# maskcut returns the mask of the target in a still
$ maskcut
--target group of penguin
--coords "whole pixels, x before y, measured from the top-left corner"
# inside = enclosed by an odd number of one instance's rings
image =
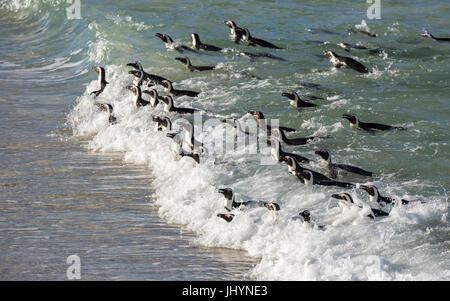
[[[344,210],[353,206],[364,208],[368,218],[372,218],[389,215],[393,205],[406,205],[412,201],[405,200],[396,200],[388,197],[382,196],[375,185],[360,185],[335,180],[338,175],[351,173],[370,178],[374,174],[359,167],[332,162],[330,152],[324,148],[314,152],[321,158],[320,163],[328,172],[328,176],[311,169],[305,168],[300,164],[310,164],[311,160],[300,155],[283,151],[280,143],[287,145],[304,145],[318,139],[331,138],[314,136],[302,138],[288,138],[285,132],[295,132],[295,129],[281,126],[271,126],[266,124],[263,113],[258,111],[248,111],[247,113],[255,118],[259,129],[267,132],[267,142],[271,149],[270,153],[273,160],[287,163],[289,173],[306,185],[334,186],[349,189],[356,188],[366,191],[369,196],[368,204],[361,201],[355,202],[349,193],[332,194],[331,197],[339,200],[339,206]],[[139,61],[126,64],[134,69],[128,72],[138,78],[138,83],[126,87],[134,94],[136,107],[149,106],[154,108],[161,102],[164,106],[164,111],[182,114],[192,114],[198,109],[176,107],[172,98],[182,96],[197,97],[200,93],[195,91],[175,89],[171,81],[161,76],[145,72]],[[168,116],[153,116],[152,119],[155,124],[155,131],[168,131],[167,136],[173,140],[175,155],[182,157],[190,157],[199,165],[201,158],[207,151],[203,144],[195,139],[192,123],[182,124],[185,135],[181,136],[182,131],[172,132],[172,122]],[[230,223],[234,217],[233,210],[241,210],[257,207],[264,207],[269,210],[276,211],[280,210],[280,205],[274,202],[249,200],[239,196],[230,188],[222,188],[217,191],[224,195],[226,212],[216,215]],[[175,43],[169,35],[158,33],[156,34],[164,43],[166,48],[180,52],[222,51],[222,48],[200,42],[199,34],[192,34],[192,47]],[[241,41],[247,41],[249,46],[257,46],[275,49],[284,49],[266,41],[252,36],[248,29],[237,26],[235,22],[229,20],[223,22],[230,28],[232,40],[238,45]],[[355,114],[345,114],[341,116],[350,122],[350,126],[369,132],[395,130],[405,130],[405,128],[382,124],[360,121]],[[336,68],[347,67],[362,73],[369,72],[367,68],[359,62],[349,57],[340,56],[331,50],[323,52]],[[292,106],[299,108],[318,106],[300,98],[296,91],[281,93],[284,97],[288,98]],[[100,95],[108,83],[105,76],[105,68],[98,66],[92,67],[98,74],[99,90],[91,92],[95,97]],[[191,73],[212,70],[215,66],[194,66],[188,57],[177,57],[176,59],[185,65]],[[95,103],[100,109],[109,112],[109,124],[116,124],[118,119],[114,116],[112,104],[104,103]],[[311,215],[308,210],[303,210],[293,219],[300,219],[304,225],[312,226]],[[240,52],[239,56],[246,56],[251,58],[262,57],[273,59],[283,59],[267,53],[258,53]],[[222,121],[235,127],[235,134],[251,135],[243,129],[237,119]],[[446,38],[437,38],[427,32],[420,35],[438,41],[450,41]],[[156,84],[162,86],[167,95],[161,96],[155,88]],[[347,50],[351,48],[350,44],[341,43],[337,45]],[[366,35],[373,37],[377,35],[359,30]],[[150,100],[143,99],[142,93],[148,94]],[[182,148],[185,142],[188,146],[190,152]],[[142,90],[144,81],[148,85]],[[320,225],[314,225],[320,229],[325,227]],[[316,100],[321,97],[311,97]]]

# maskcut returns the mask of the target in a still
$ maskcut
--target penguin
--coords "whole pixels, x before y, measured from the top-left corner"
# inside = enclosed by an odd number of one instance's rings
[[[305,184],[304,178],[300,174],[304,172],[302,171],[310,171],[313,175],[314,179],[316,179],[316,181],[330,181],[330,179],[326,176],[322,174],[312,170],[302,167],[295,158],[291,157],[288,155],[285,156],[285,161],[287,164],[289,173],[297,178],[303,183]]]
[[[242,28],[238,26],[237,26],[235,22],[231,20],[227,20],[229,21],[224,21],[224,24],[228,26],[230,29],[231,35],[233,39],[236,44],[239,44],[240,40],[242,40],[244,33],[245,35],[245,30]]]
[[[328,57],[330,61],[336,68],[341,68],[339,67],[345,66],[361,73],[367,73],[369,72],[367,68],[364,65],[357,61],[349,57],[340,56],[335,53],[336,52],[330,51],[326,51],[325,50],[324,55],[328,56]]]
[[[147,105],[151,103],[148,101],[143,99],[140,87],[135,85],[130,85],[132,86],[127,86],[126,88],[132,91],[135,96],[135,103],[137,107],[142,107]]]
[[[164,43],[166,48],[171,50],[175,50],[181,53],[183,53],[184,51],[195,52],[193,53],[197,53],[199,52],[195,50],[190,48],[190,47],[183,45],[176,44],[170,36],[166,34],[156,33],[155,36],[159,37]]]
[[[191,63],[190,59],[186,57],[176,57],[175,60],[177,60],[184,64],[190,72],[198,71],[197,72],[212,70],[216,67],[214,66],[193,66]]]
[[[421,34],[420,35],[420,36],[433,39],[434,40],[441,42],[450,42],[450,38],[441,38],[435,37],[427,31],[425,29],[425,32]]]
[[[224,208],[229,212],[237,208],[241,209],[242,207],[240,206],[244,206],[244,208],[251,208],[264,207],[271,211],[278,211],[280,210],[280,206],[276,203],[272,202],[260,201],[255,201],[251,200],[245,201],[242,200],[238,201],[236,200],[236,196],[231,188],[222,188],[224,189],[219,189],[218,192],[224,195],[225,199],[225,204]]]
[[[162,96],[161,100],[165,103],[164,110],[164,111],[169,112],[174,112],[182,114],[191,114],[199,110],[191,108],[185,108],[175,107],[171,96]]]
[[[153,116],[152,119],[154,123],[155,121],[155,131],[171,131],[172,129],[172,123],[169,117],[165,117]]]
[[[198,34],[196,33],[191,34],[191,35],[193,47],[194,49],[208,51],[222,51],[222,48],[207,44],[205,44],[201,42]]]
[[[288,156],[294,158],[297,162],[304,163],[308,163],[311,161],[307,158],[297,154],[284,152],[281,147],[279,140],[274,137],[269,137],[267,140],[268,145],[271,146],[271,158],[275,161],[282,162],[286,161],[286,156]]]
[[[298,175],[303,179],[303,183],[306,185],[314,185],[331,186],[335,186],[345,188],[356,188],[356,185],[351,183],[345,182],[335,181],[331,179],[327,178],[327,180],[319,180],[315,179],[313,174],[312,171],[308,170],[304,170]]]
[[[404,199],[398,200],[400,201],[387,197],[381,196],[377,187],[373,185],[359,185],[358,188],[363,190],[367,192],[369,195],[369,202],[375,203],[379,204],[381,208],[384,208],[388,206],[386,205],[391,205],[391,206],[399,204],[405,205],[410,203],[412,201],[409,201]]]
[[[270,132],[272,128],[271,126],[267,125],[264,117],[263,113],[259,111],[248,111],[248,114],[251,114],[256,120],[259,128]],[[295,132],[296,130],[292,128],[285,127],[279,126],[278,128],[282,131],[291,132]]]
[[[219,217],[223,219],[228,222],[228,223],[232,221],[235,215],[233,214],[228,214],[230,213],[224,214],[220,213],[216,215],[218,216],[216,217]]]
[[[323,139],[332,138],[328,136],[324,137],[317,136],[313,136],[302,138],[293,138],[291,139],[287,138],[284,132],[278,128],[271,128],[271,133],[278,139],[282,142],[288,145],[304,145],[312,142],[319,139]]]
[[[325,226],[321,225],[317,225],[311,221],[311,214],[309,210],[304,210],[300,212],[299,215],[292,217],[292,220],[297,220],[301,221],[303,226],[307,228],[316,228],[320,230],[324,230],[325,228]]]
[[[197,150],[203,153],[205,150],[204,146],[202,142],[195,139],[194,133],[194,129],[192,125],[189,121],[186,120],[186,121],[182,123],[182,127],[184,128],[185,132],[185,136],[184,140],[192,151]]]
[[[256,45],[263,47],[277,49],[284,49],[264,40],[253,37],[251,35],[248,29],[246,28],[244,28],[245,34],[244,32],[243,38],[248,41],[250,47],[251,46],[258,46]]]
[[[267,58],[275,60],[283,61],[287,61],[285,59],[268,53],[257,53],[243,52],[239,52],[238,55],[241,56],[250,58],[252,60],[256,58]]]
[[[133,75],[138,78],[141,79],[149,81],[150,86],[151,85],[157,85],[155,84],[161,85],[162,80],[167,80],[167,79],[158,75],[148,73],[143,70],[142,69],[142,74],[139,68],[139,62],[136,62],[132,63],[128,63],[127,66],[131,66],[135,69],[128,72],[128,73]],[[143,77],[142,75],[143,72]]]
[[[157,91],[154,89],[151,89],[142,91],[144,93],[149,95],[150,96],[150,100],[149,102],[151,107],[154,108],[159,104],[159,100],[161,100],[163,96],[159,96]]]
[[[182,145],[183,141],[179,134],[180,133],[176,133],[170,132],[172,133],[167,133],[166,136],[172,139],[174,143],[173,148],[173,152],[176,156],[185,157],[189,157],[193,159],[197,164],[200,164],[200,158],[199,154],[193,153],[188,153],[183,150]]]
[[[297,108],[310,107],[315,107],[318,105],[311,103],[307,102],[303,100],[299,97],[297,93],[292,91],[293,92],[286,92],[282,93],[282,96],[286,97],[290,100],[290,104],[295,107]]]
[[[164,90],[173,96],[182,96],[199,97],[197,96],[201,93],[199,92],[192,91],[186,90],[178,90],[173,88],[173,86],[172,82],[167,80],[163,80],[162,83],[161,83],[164,88]]]
[[[339,206],[344,210],[348,209],[352,206],[356,206],[361,209],[365,208],[364,207],[364,206],[360,204],[356,204],[350,194],[346,193],[342,193],[338,194],[334,194],[330,196],[332,197],[339,200]],[[370,213],[366,217],[373,219],[376,217],[385,216],[389,215],[389,214],[383,211],[374,208],[370,208]]]
[[[382,131],[393,130],[407,130],[403,127],[399,127],[388,125],[376,123],[368,123],[359,121],[358,117],[354,114],[345,114],[341,117],[345,119],[346,119],[350,122],[350,126],[352,127],[356,127],[363,130],[371,132],[373,132],[376,130]]]
[[[93,68],[98,75],[98,80],[100,87],[100,89],[96,91],[94,91],[90,93],[91,95],[94,94],[95,96],[96,97],[100,95],[102,93],[106,86],[106,85],[110,83],[106,81],[105,73],[105,69],[102,67],[98,66],[94,66]]]
[[[344,49],[345,51],[350,52],[351,49],[363,50],[367,50],[371,53],[379,54],[384,52],[383,51],[382,49],[370,49],[364,46],[357,45],[353,45],[346,43],[337,43],[337,47],[338,46]]]
[[[113,125],[117,123],[117,118],[114,116],[113,111],[113,106],[110,104],[103,104],[97,103],[96,105],[102,110],[107,112],[109,115],[108,120],[111,125]]]
[[[369,176],[369,177],[373,176],[373,173],[354,166],[342,164],[337,164],[332,162],[330,153],[326,149],[323,149],[315,151],[315,154],[319,155],[321,158],[322,165],[326,165],[325,166],[329,171],[332,178],[336,178],[339,171],[340,170],[364,176]]]
[[[349,28],[348,31],[352,33],[360,33],[366,35],[370,37],[377,37],[377,34],[372,33],[364,30]]]

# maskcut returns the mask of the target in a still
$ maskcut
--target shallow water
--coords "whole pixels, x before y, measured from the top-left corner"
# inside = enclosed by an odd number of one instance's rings
[[[0,12],[2,34],[0,44],[1,107],[2,223],[0,268],[5,279],[62,279],[66,270],[65,257],[77,253],[86,264],[85,279],[236,279],[246,278],[266,280],[411,280],[450,279],[448,208],[450,92],[449,45],[419,37],[424,27],[437,36],[447,36],[449,6],[446,1],[400,1],[395,4],[382,2],[381,20],[367,20],[365,2],[343,1],[330,7],[329,1],[286,1],[282,2],[252,1],[207,2],[179,1],[81,1],[81,20],[67,20],[64,3],[57,1],[15,1],[2,3]],[[248,110],[261,110],[268,119],[279,119],[282,125],[301,129],[295,136],[332,135],[333,139],[322,139],[307,146],[283,148],[316,160],[315,149],[326,148],[331,151],[334,161],[359,166],[376,173],[373,179],[349,175],[342,180],[376,184],[383,195],[422,201],[394,208],[389,217],[371,221],[357,210],[342,212],[330,194],[344,192],[337,188],[304,186],[288,174],[286,164],[261,165],[261,161],[269,157],[266,148],[256,155],[248,152],[257,148],[255,142],[233,153],[209,155],[204,163],[196,167],[189,158],[174,160],[169,139],[153,131],[152,114],[164,114],[161,107],[136,109],[130,92],[124,88],[133,81],[125,64],[139,59],[146,71],[170,78],[177,86],[203,92],[198,99],[183,97],[175,99],[176,105],[199,108],[207,112],[203,118],[236,118],[249,125],[251,118],[243,117]],[[189,34],[197,31],[204,42],[226,48],[223,53],[190,55],[192,62],[199,65],[217,64],[216,71],[204,73],[190,73],[174,58],[180,54],[165,49],[155,32],[168,33],[176,42],[191,45]],[[215,190],[228,186],[252,199],[274,199],[283,209],[276,214],[261,208],[238,212],[232,223],[227,223],[215,216],[223,211],[223,197]],[[249,28],[254,35],[286,48],[282,50],[258,49],[233,44],[223,19],[231,19]],[[369,134],[351,129],[341,114],[357,113],[361,120],[404,126],[408,131]],[[373,71],[365,76],[350,70],[335,70],[322,54],[325,49],[356,58]],[[280,94],[289,90],[324,97],[314,101],[319,107],[297,111]],[[290,218],[305,209],[310,210],[316,222],[327,226],[325,231],[307,229]],[[110,84],[96,100],[88,94],[98,88],[93,65],[104,66]],[[260,59],[253,61],[237,56],[238,51],[266,52],[285,58],[285,62]],[[119,122],[109,127],[106,115],[93,105],[94,101],[112,103]],[[220,127],[207,125],[199,136],[211,150],[210,141],[222,135]],[[380,55],[356,50],[348,52],[337,46],[339,42],[363,45],[372,49],[384,49]],[[377,33],[377,38],[348,33],[347,28],[358,28]],[[356,200],[368,199],[361,190],[348,190]],[[309,31],[305,28],[331,29],[335,34]],[[319,84],[319,88],[303,88],[305,82]],[[39,266],[28,267],[39,257]],[[170,113],[173,120],[180,117]]]

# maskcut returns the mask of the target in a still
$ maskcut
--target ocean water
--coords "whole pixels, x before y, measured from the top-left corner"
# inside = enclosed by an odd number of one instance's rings
[[[441,43],[418,36],[425,29],[437,36],[448,36],[449,1],[381,1],[381,19],[368,19],[366,1],[256,1],[80,1],[80,19],[68,19],[66,1],[0,1],[1,149],[0,206],[0,274],[2,279],[65,279],[66,257],[75,253],[81,257],[83,279],[213,280],[234,279],[279,280],[450,280],[450,235],[448,221],[450,87],[450,43]],[[318,161],[315,149],[328,148],[335,162],[355,165],[374,172],[374,177],[345,176],[341,180],[377,186],[383,195],[417,201],[404,206],[395,206],[388,217],[371,220],[357,207],[343,212],[331,194],[349,192],[356,201],[368,199],[363,190],[303,185],[288,173],[286,163],[270,164],[269,149],[255,139],[231,152],[214,152],[214,141],[222,140],[224,127],[207,120],[235,118],[251,126],[248,110],[262,111],[267,118],[299,130],[289,137],[332,136],[304,146],[282,146],[286,150]],[[139,60],[146,71],[166,77],[180,87],[201,92],[198,98],[175,97],[175,105],[202,109],[203,131],[195,130],[196,137],[203,140],[208,152],[197,166],[191,158],[176,159],[171,152],[172,142],[163,133],[154,131],[151,115],[166,115],[161,108],[135,108],[131,92],[124,87],[134,82],[126,63]],[[204,42],[225,48],[221,53],[187,54],[195,65],[217,65],[214,71],[191,73],[173,58],[181,54],[165,48],[155,33],[168,33],[176,42],[191,46],[190,33],[198,33]],[[229,224],[215,215],[223,212],[224,201],[217,188],[229,187],[251,199],[275,200],[282,207],[278,213],[261,208],[235,211],[235,218]],[[252,34],[285,48],[277,50],[233,44],[223,20],[230,20],[249,28]],[[372,134],[352,129],[342,115],[355,112],[361,120],[403,126],[408,130]],[[333,68],[323,54],[326,49],[358,59],[373,72],[366,74]],[[312,101],[320,106],[297,111],[280,93],[292,90],[324,98]],[[89,93],[99,88],[93,66],[105,66],[108,85],[98,98]],[[305,227],[292,217],[307,208],[315,223],[326,226],[324,231]],[[266,52],[286,59],[282,61],[260,58],[253,60],[238,56],[239,51]],[[111,103],[119,123],[109,126],[107,114],[98,110],[94,102]],[[346,52],[335,44],[342,42],[383,50],[380,54],[358,49]],[[377,38],[351,32],[347,29],[363,29],[377,34]],[[181,116],[168,113],[173,122]],[[322,172],[315,162],[311,167]],[[182,116],[192,122],[193,116]]]

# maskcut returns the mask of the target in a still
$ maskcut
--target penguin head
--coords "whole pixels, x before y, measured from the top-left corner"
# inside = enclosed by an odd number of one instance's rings
[[[186,57],[176,57],[175,60],[177,60],[181,62],[185,65],[189,65],[187,66],[191,65],[190,60]]]
[[[224,21],[225,26],[226,25],[231,29],[235,29],[236,27],[236,23],[234,21],[230,20],[225,20],[227,21]]]
[[[173,89],[172,84],[170,81],[166,80],[162,80],[161,83],[164,88],[168,90],[172,90]]]
[[[127,86],[126,88],[132,91],[135,96],[140,96],[141,94],[141,90],[138,86],[134,85],[130,85],[132,86]]]
[[[102,104],[102,109],[110,113],[114,112],[113,111],[113,106],[110,104]]]
[[[293,91],[289,92],[286,92],[282,93],[282,96],[286,97],[291,100],[296,101],[300,98],[299,97],[297,93]]]
[[[364,190],[372,197],[373,197],[377,198],[379,195],[377,187],[373,185],[359,185],[358,188]]]
[[[171,96],[167,95],[166,96],[162,96],[161,99],[166,105],[173,105],[173,100]]]
[[[341,117],[348,120],[349,122],[353,124],[357,124],[359,120],[358,119],[356,115],[354,114],[345,114]]]
[[[225,198],[229,200],[232,200],[233,196],[233,190],[230,188],[222,188],[224,189],[219,189],[218,192],[224,195]]]
[[[172,139],[173,139],[180,133],[174,132],[169,132],[171,133],[167,133],[166,136]]]
[[[142,92],[149,95],[152,99],[156,99],[158,98],[158,94],[156,90],[154,89],[149,89],[142,91]]]
[[[234,214],[223,214],[219,213],[218,215],[217,213],[217,216],[223,219],[228,222],[231,222],[233,220],[234,216]]]
[[[324,55],[328,56],[330,59],[336,56],[336,55],[337,54],[332,51],[324,51]]]
[[[424,33],[420,34],[420,36],[429,38],[433,38],[433,36],[426,30],[424,30]]]
[[[310,212],[308,210],[304,210],[299,213],[299,214],[303,219],[306,222],[310,222],[310,217],[311,219]]]
[[[158,37],[165,43],[169,43],[169,44],[173,43],[173,41],[171,37],[165,34],[157,33],[154,35]]]
[[[132,63],[127,63],[126,66],[130,66],[138,70],[139,68],[138,62],[130,62]]]
[[[264,116],[262,112],[256,111],[248,111],[248,114],[250,114],[256,118],[257,120],[264,119]]]
[[[333,194],[332,197],[341,201],[344,203],[349,203],[353,204],[354,202],[350,194],[346,193],[342,193],[338,194]]]
[[[263,202],[263,206],[267,208],[268,210],[273,211],[278,211],[280,210],[280,206],[276,203],[268,202]]]
[[[304,179],[306,185],[307,184],[313,184],[311,183],[313,180],[313,176],[312,172],[307,170],[303,170],[299,175],[300,175],[300,177]]]
[[[319,155],[322,159],[328,162],[330,161],[331,157],[329,152],[325,149],[323,149],[315,151],[315,154]]]

